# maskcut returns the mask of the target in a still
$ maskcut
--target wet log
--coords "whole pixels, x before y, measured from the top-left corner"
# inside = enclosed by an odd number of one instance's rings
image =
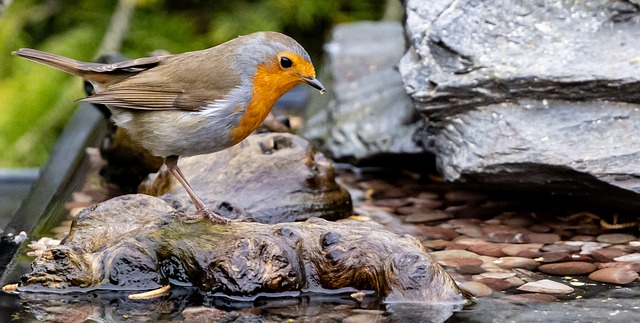
[[[463,297],[452,278],[427,254],[419,241],[412,237],[393,234],[377,223],[352,220],[333,222],[315,218],[299,223],[267,224],[244,222],[233,222],[228,225],[215,225],[206,220],[190,223],[185,222],[171,206],[159,198],[139,194],[118,197],[84,210],[75,219],[70,233],[58,246],[50,247],[34,261],[31,272],[22,277],[19,288],[20,292],[83,292],[95,290],[121,290],[138,291],[155,289],[168,284],[180,286],[193,286],[210,295],[220,294],[239,297],[253,297],[267,293],[282,293],[295,296],[301,292],[344,289],[356,291],[373,291],[377,297],[388,302],[405,303],[463,302]]]

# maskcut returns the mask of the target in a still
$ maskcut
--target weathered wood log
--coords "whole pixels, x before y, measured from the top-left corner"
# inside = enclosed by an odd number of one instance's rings
[[[70,233],[59,246],[51,247],[35,260],[31,272],[23,276],[20,283],[19,291],[63,292],[99,290],[128,290],[135,291],[155,289],[168,284],[197,287],[209,294],[250,297],[263,293],[299,292],[329,289],[350,288],[354,290],[374,291],[379,298],[389,302],[404,303],[462,302],[463,298],[454,281],[426,252],[418,240],[409,236],[399,236],[388,231],[377,223],[352,220],[336,222],[313,218],[304,222],[276,224],[272,225],[246,222],[233,222],[228,225],[216,225],[206,221],[187,223],[182,220],[172,207],[159,198],[143,195],[125,195],[102,203],[79,214],[74,222]]]

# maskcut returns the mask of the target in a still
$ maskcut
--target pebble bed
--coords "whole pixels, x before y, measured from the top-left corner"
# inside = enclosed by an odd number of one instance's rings
[[[525,204],[519,199],[498,200],[494,197],[476,192],[463,191],[434,180],[423,181],[414,173],[385,180],[375,176],[345,172],[339,176],[339,182],[348,188],[354,201],[355,214],[384,224],[395,233],[412,235],[420,239],[433,258],[455,279],[460,288],[477,297],[496,297],[515,303],[554,302],[560,297],[581,298],[591,288],[605,283],[618,286],[639,282],[640,262],[640,243],[637,224],[633,222],[610,224],[618,219],[612,215],[599,215],[585,211],[575,212],[549,205],[548,210],[542,201],[536,208],[536,212],[524,210],[532,204]]]

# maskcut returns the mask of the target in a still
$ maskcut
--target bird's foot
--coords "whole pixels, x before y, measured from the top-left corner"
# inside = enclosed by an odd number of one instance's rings
[[[228,224],[233,221],[232,220],[225,218],[218,214],[212,211],[208,208],[203,208],[205,209],[198,209],[194,215],[191,217],[198,218],[208,218],[212,223],[217,224]]]

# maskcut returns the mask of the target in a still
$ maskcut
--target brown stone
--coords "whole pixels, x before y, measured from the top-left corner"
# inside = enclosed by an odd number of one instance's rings
[[[409,203],[406,199],[394,198],[390,198],[388,199],[383,199],[375,200],[373,201],[374,205],[382,207],[386,207],[394,209],[399,207],[408,205]]]
[[[560,240],[560,236],[558,234],[554,233],[535,233],[531,232],[533,233],[528,233],[529,238],[531,242],[531,243],[552,244]]]
[[[463,265],[456,268],[455,269],[456,272],[465,275],[474,275],[481,274],[486,272],[486,270],[480,266],[468,265]]]
[[[598,265],[598,269],[609,268],[622,268],[634,271],[638,273],[640,273],[640,263],[624,262],[609,262],[607,263],[602,263]]]
[[[431,226],[423,226],[423,233],[426,239],[434,240],[439,239],[446,240],[450,240],[460,235],[453,230],[439,227]]]
[[[439,210],[435,210],[433,211],[419,211],[419,213],[415,213],[409,214],[406,218],[405,216],[405,221],[411,223],[430,222],[435,221],[439,221],[451,218],[451,215]],[[450,230],[454,232],[456,231]]]
[[[491,278],[481,278],[477,280],[476,281],[486,285],[493,290],[498,291],[502,291],[508,289],[512,287],[510,283],[505,280],[501,279]]]
[[[546,245],[541,248],[541,251],[546,252],[554,252],[561,251],[570,253],[577,252],[581,250],[580,246],[570,245],[563,243],[554,243],[556,244]]]
[[[526,233],[521,233],[499,232],[490,232],[486,234],[487,241],[497,243],[529,243],[530,239]]]
[[[596,237],[591,235],[576,235],[572,237],[568,240],[575,241],[581,241],[590,242],[594,242],[596,241]]]
[[[470,281],[468,281],[463,283],[459,284],[460,289],[464,290],[477,297],[481,297],[490,295],[492,293],[492,289],[490,288],[486,285],[480,282]]]
[[[506,255],[511,256],[515,256],[519,253],[523,251],[529,250],[532,251],[538,251],[542,246],[542,244],[536,243],[532,244],[514,244],[505,246],[502,250]],[[529,258],[536,258],[534,257],[526,257]]]
[[[470,225],[461,227],[455,229],[455,231],[466,236],[473,238],[480,238],[484,237],[484,234],[480,227],[475,225]]]
[[[469,247],[469,245],[452,242],[446,246],[445,250],[467,250]]]
[[[529,270],[533,270],[540,266],[538,262],[532,259],[520,257],[502,257],[493,262],[497,265],[502,268],[509,269],[517,268],[521,268]]]
[[[448,192],[444,195],[444,199],[452,203],[466,204],[473,203],[483,200],[487,199],[486,195],[480,193],[463,191],[452,191]]]
[[[552,229],[551,227],[544,225],[538,224],[534,224],[528,228],[531,232],[540,233],[547,233],[551,231]]]
[[[554,251],[550,252],[546,252],[541,254],[540,258],[542,258],[540,261],[544,263],[553,263],[558,262],[569,261],[571,260],[571,256],[568,252],[564,251]]]
[[[542,253],[540,251],[536,250],[523,250],[519,252],[514,256],[519,257],[528,258],[532,259],[540,257]]]
[[[469,245],[468,250],[476,253],[482,255],[494,257],[500,257],[507,256],[502,250],[505,245],[504,244],[485,243],[481,244],[475,244]]]
[[[600,269],[590,274],[588,278],[592,280],[602,282],[616,284],[627,284],[632,282],[638,279],[639,275],[634,271],[624,268],[603,268],[605,269]]]
[[[454,258],[463,257],[474,258],[478,258],[478,254],[469,251],[463,250],[444,250],[442,251],[438,251],[430,253],[431,257],[435,259],[437,261],[442,260],[448,258]]]
[[[597,261],[602,262],[610,262],[614,260],[612,259],[628,254],[624,251],[619,249],[613,248],[608,248],[604,249],[601,249],[595,250],[590,253],[591,257]]]
[[[441,250],[445,249],[447,245],[452,242],[440,239],[435,239],[437,240],[431,240],[423,241],[422,243],[424,247],[428,249],[438,251],[436,250]]]
[[[438,263],[444,266],[453,267],[458,267],[466,265],[473,266],[479,266],[483,264],[483,261],[479,259],[475,258],[463,257],[456,257],[454,258],[446,258],[438,261]]]
[[[539,266],[538,270],[544,273],[551,275],[567,276],[578,275],[583,275],[588,274],[596,270],[596,265],[586,262],[569,261],[569,262],[546,264]]]

